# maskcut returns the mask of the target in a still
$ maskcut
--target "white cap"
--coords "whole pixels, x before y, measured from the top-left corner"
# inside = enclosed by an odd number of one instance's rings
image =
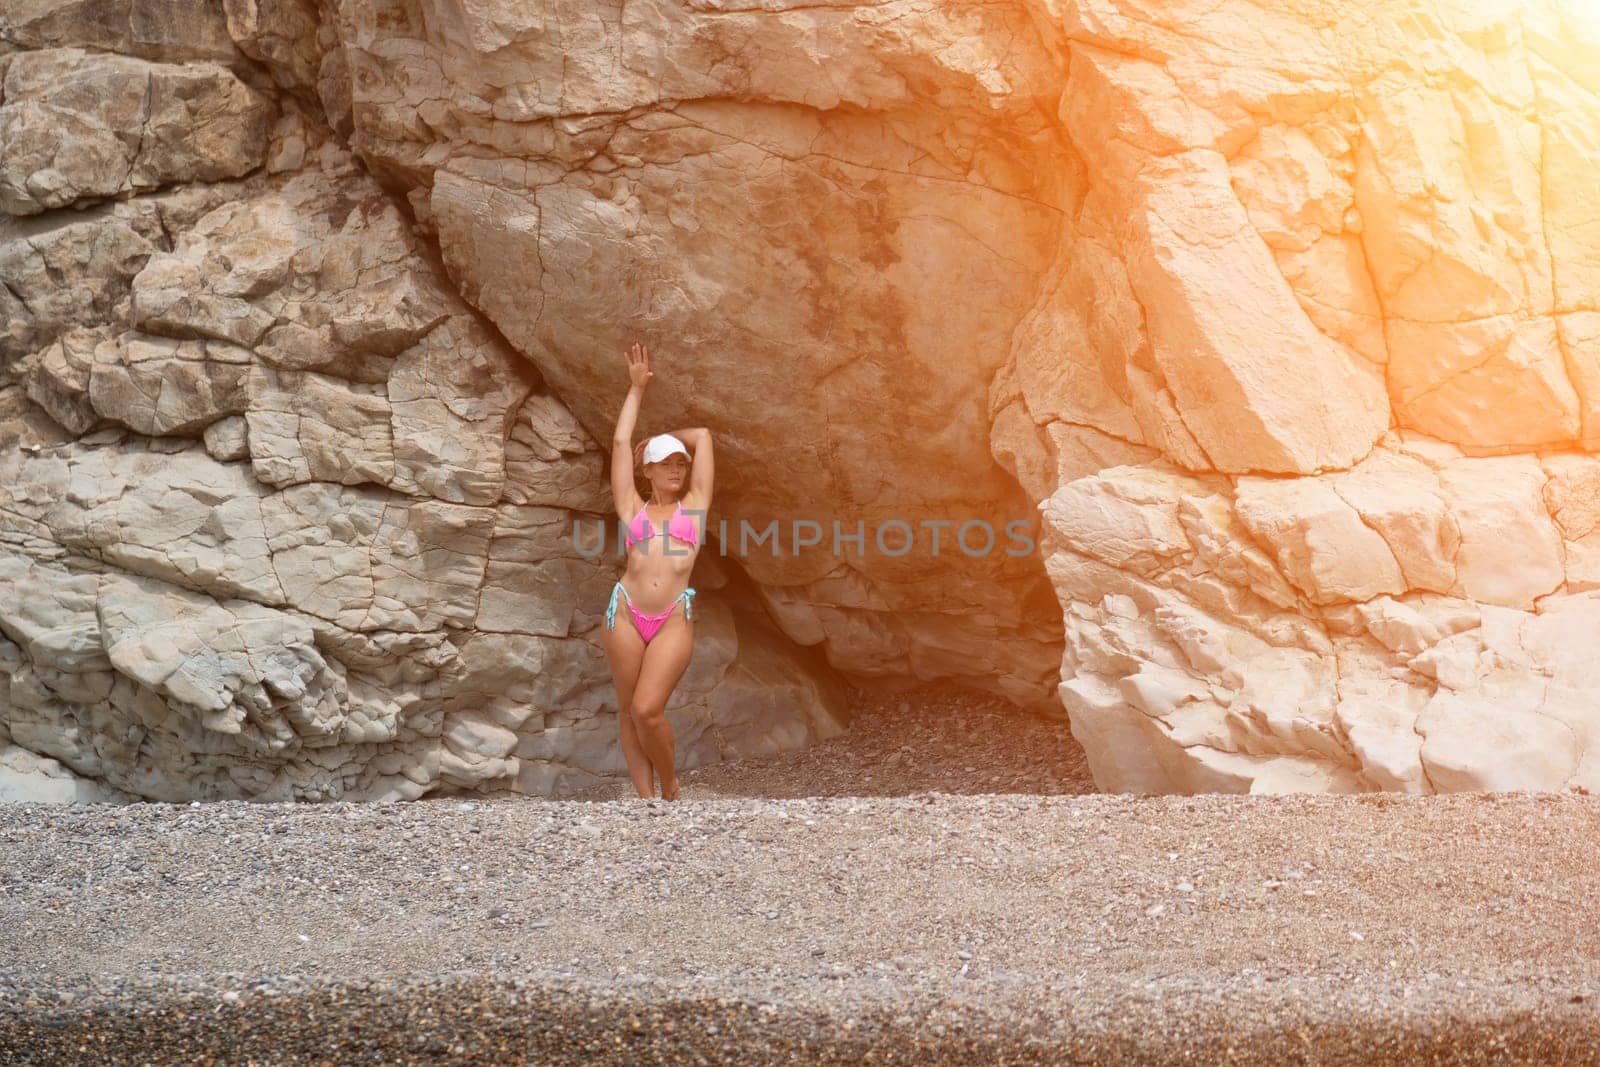
[[[657,463],[675,452],[680,452],[689,458],[689,453],[683,442],[673,434],[660,434],[649,439],[645,446],[643,454],[643,464]]]

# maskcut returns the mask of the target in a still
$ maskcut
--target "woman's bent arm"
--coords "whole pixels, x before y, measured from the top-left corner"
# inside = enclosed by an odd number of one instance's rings
[[[689,487],[685,497],[691,498],[696,509],[709,512],[714,480],[714,460],[711,434],[708,428],[699,427],[676,432],[692,453],[692,462]]]

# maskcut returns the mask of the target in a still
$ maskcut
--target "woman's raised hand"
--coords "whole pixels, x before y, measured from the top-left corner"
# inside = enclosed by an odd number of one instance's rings
[[[649,384],[653,377],[648,350],[642,343],[634,343],[628,352],[629,372],[632,385],[642,390]]]

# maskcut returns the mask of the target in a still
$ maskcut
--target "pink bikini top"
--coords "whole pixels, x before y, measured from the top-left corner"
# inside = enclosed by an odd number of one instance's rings
[[[674,513],[666,523],[666,535],[690,544],[697,544],[698,532],[693,518],[684,512],[681,500]],[[633,521],[629,523],[624,533],[625,545],[630,548],[636,543],[646,540],[654,535],[654,526],[649,518],[646,506],[640,508]]]

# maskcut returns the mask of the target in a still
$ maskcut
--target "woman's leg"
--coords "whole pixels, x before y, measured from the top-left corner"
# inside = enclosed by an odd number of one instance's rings
[[[638,675],[631,703],[632,718],[641,743],[652,764],[661,777],[662,798],[676,800],[678,792],[673,733],[664,715],[664,709],[691,659],[693,641],[693,623],[682,616],[681,605],[647,646]]]
[[[633,625],[625,603],[619,603],[612,629],[602,629],[602,642],[612,672],[618,700],[618,718],[621,745],[633,784],[639,797],[655,797],[655,788],[652,766],[638,737],[630,710],[640,669],[647,646]]]

